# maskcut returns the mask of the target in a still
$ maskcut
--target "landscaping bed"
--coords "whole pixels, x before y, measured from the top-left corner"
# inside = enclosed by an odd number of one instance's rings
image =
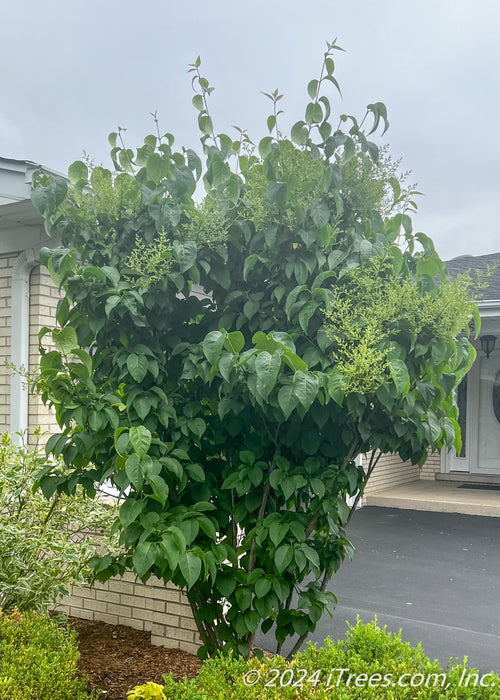
[[[99,689],[106,692],[102,697],[111,700],[125,700],[128,690],[137,685],[153,681],[162,684],[162,676],[171,672],[176,680],[180,680],[185,676],[189,678],[195,677],[202,663],[196,657],[188,652],[151,645],[149,632],[140,631],[120,625],[111,625],[98,621],[91,621],[75,618],[69,618],[69,624],[78,634],[80,656],[78,667],[81,674],[89,677],[89,689]]]

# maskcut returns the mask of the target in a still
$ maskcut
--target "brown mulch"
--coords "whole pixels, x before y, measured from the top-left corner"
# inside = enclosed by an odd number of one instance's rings
[[[151,645],[149,632],[140,631],[120,625],[111,625],[97,621],[90,621],[69,617],[69,626],[78,633],[80,657],[78,667],[81,674],[89,678],[88,690],[97,689],[104,691],[103,700],[126,700],[127,692],[137,685],[153,681],[162,685],[162,676],[171,672],[176,680],[181,680],[185,675],[189,678],[196,676],[202,662],[190,653]]]

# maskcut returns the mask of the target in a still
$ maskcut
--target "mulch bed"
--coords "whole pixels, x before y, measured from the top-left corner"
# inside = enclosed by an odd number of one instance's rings
[[[162,676],[171,672],[176,680],[181,680],[185,675],[189,678],[196,676],[201,665],[201,661],[191,654],[182,651],[151,645],[149,632],[140,631],[120,625],[111,625],[101,622],[84,620],[70,617],[68,621],[71,628],[78,632],[80,659],[78,665],[80,673],[89,678],[89,689],[99,689],[103,691],[102,700],[126,700],[127,692],[137,685],[152,681],[162,684]]]

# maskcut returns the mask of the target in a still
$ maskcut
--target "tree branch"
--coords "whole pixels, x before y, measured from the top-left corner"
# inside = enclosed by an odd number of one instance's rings
[[[349,515],[347,520],[346,525],[349,523],[356,509],[359,502],[363,495],[366,484],[378,462],[382,454],[380,450],[373,450],[370,457],[370,460],[362,488],[358,490],[353,504],[350,509]]]

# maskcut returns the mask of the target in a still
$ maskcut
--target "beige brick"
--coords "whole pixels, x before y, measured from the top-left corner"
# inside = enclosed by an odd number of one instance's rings
[[[134,583],[137,581],[137,577],[134,573],[130,571],[126,571],[120,578],[120,580]]]
[[[121,616],[132,617],[132,609],[128,606],[124,606],[120,604],[119,605],[111,603],[107,603],[107,613]]]
[[[179,626],[182,628],[192,630],[198,633],[198,629],[194,620],[192,617],[181,617],[179,622]]]
[[[93,611],[71,606],[70,609],[70,616],[88,620],[92,620],[95,619]]]
[[[97,581],[93,584],[93,588],[97,591],[108,591],[109,589],[109,581],[104,582],[104,583]]]
[[[189,630],[181,629],[177,627],[168,627],[165,632],[166,636],[168,635],[168,638],[170,638],[191,643],[195,643],[196,636],[193,631]]]
[[[114,604],[120,604],[120,594],[109,591],[100,591],[95,593],[99,600],[102,601]]]
[[[200,648],[202,642],[198,643],[191,643],[180,641],[179,644],[179,649],[186,652],[190,653],[196,656],[199,648]]]
[[[134,591],[136,595],[143,597],[166,601],[179,602],[180,598],[180,593],[179,591],[163,588],[150,587],[143,584],[135,584]]]
[[[73,595],[79,596],[83,598],[86,598],[95,599],[96,595],[96,591],[95,590],[91,588],[81,587],[75,587],[73,590]]]
[[[179,617],[174,615],[169,615],[164,613],[160,613],[148,610],[133,608],[132,611],[132,616],[136,619],[140,619],[154,623],[175,627],[179,626]]]
[[[59,613],[65,614],[69,616],[70,614],[70,606],[61,603],[51,608],[54,612]]]
[[[83,598],[77,595],[67,595],[69,596],[64,596],[61,601],[61,603],[67,606],[70,606],[83,607]]]
[[[192,611],[188,605],[169,602],[167,602],[166,608],[166,612],[170,614],[182,616],[187,616]]]
[[[146,598],[142,599],[138,598],[140,600],[144,600],[146,609],[151,610],[158,612],[165,612],[166,608],[166,603],[165,601]]]
[[[108,624],[114,625],[118,624],[118,616],[116,615],[104,613],[99,612],[98,614],[97,612],[94,619],[104,622]]]
[[[118,624],[133,628],[139,630],[144,631],[144,623],[142,620],[134,619],[129,617],[125,617],[119,616],[118,619]]]
[[[177,650],[180,649],[180,642],[177,640],[172,640],[168,639],[161,635],[151,635],[151,644],[155,646],[160,646],[165,647],[169,649],[173,649]]]
[[[97,600],[85,599],[83,601],[83,608],[88,609],[98,612],[104,612],[104,613],[108,612],[107,607],[108,603]]]
[[[110,582],[109,590],[118,593],[122,594],[134,595],[134,584],[130,582],[127,582],[115,579],[111,579]]]
[[[122,594],[120,596],[120,604],[130,606],[134,608],[144,609],[145,607],[146,599],[137,596]]]

